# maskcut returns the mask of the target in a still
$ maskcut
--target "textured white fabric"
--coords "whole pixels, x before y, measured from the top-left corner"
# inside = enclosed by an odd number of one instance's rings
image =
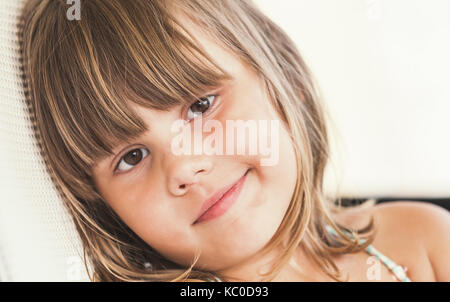
[[[0,280],[5,281],[88,281],[81,258],[81,243],[71,218],[63,205],[45,168],[32,132],[31,122],[28,116],[20,76],[18,46],[16,35],[18,13],[25,0],[0,0],[0,193]]]

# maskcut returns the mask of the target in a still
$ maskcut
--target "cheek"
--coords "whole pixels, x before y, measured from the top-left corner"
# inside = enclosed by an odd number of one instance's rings
[[[275,164],[270,166],[262,166],[258,163],[256,167],[262,187],[267,189],[265,191],[267,195],[266,198],[268,201],[270,212],[277,216],[276,220],[280,223],[291,201],[294,192],[297,179],[297,163],[294,148],[288,134],[284,129],[280,127],[278,146],[279,157]]]
[[[297,163],[295,150],[288,131],[285,127],[283,122],[273,108],[268,98],[263,92],[262,88],[258,85],[259,89],[247,90],[246,101],[240,107],[235,101],[223,117],[232,120],[256,121],[257,125],[257,147],[257,155],[251,155],[248,146],[252,143],[247,134],[246,139],[246,153],[245,161],[258,172],[262,184],[267,185],[280,193],[284,193],[279,196],[289,196],[293,193],[297,177]]]
[[[297,180],[298,169],[295,150],[288,131],[282,126],[282,122],[279,120],[278,135],[278,140],[273,140],[272,152],[278,152],[278,156],[272,156],[274,160],[273,165],[263,166],[259,162],[255,165],[260,184],[262,189],[259,197],[262,203],[264,209],[262,215],[264,223],[260,225],[260,232],[264,230],[266,239],[271,238],[281,224],[293,197]],[[273,114],[268,114],[272,119],[276,119]],[[274,138],[272,135],[271,140]]]
[[[282,218],[288,207],[294,192],[297,179],[297,174],[298,170],[295,150],[288,131],[285,127],[284,124],[274,109],[269,99],[261,85],[256,80],[247,82],[247,89],[239,89],[237,94],[242,98],[232,95],[230,101],[232,102],[223,115],[223,119],[264,122],[267,126],[266,131],[260,131],[263,129],[258,126],[258,137],[257,156],[249,155],[247,147],[243,161],[255,170],[261,189],[259,197],[259,203],[267,203],[267,207],[274,213],[273,220],[281,222]],[[246,140],[246,146],[249,146],[250,140],[247,135]],[[260,148],[261,142],[264,147],[264,151]],[[246,102],[240,102],[236,100],[243,100]],[[272,129],[277,129],[273,133]]]
[[[176,213],[169,207],[170,203],[163,200],[167,200],[167,196],[161,196],[157,193],[147,194],[138,194],[134,193],[127,197],[129,202],[126,206],[117,208],[116,211],[125,223],[144,241],[155,250],[166,258],[183,265],[188,264],[195,250],[194,241],[192,236],[184,224],[179,221],[184,217],[178,217]],[[151,195],[152,200],[149,200],[149,195]],[[154,190],[150,192],[158,192]]]
[[[127,182],[134,184],[131,186],[121,187],[120,190],[110,191],[111,201],[111,205],[115,211],[134,233],[160,254],[172,261],[184,265],[189,265],[195,255],[197,240],[188,227],[188,223],[186,213],[186,208],[181,208],[174,203],[169,201],[170,197],[166,195],[162,175],[157,175],[150,177],[141,176],[135,176],[133,181]],[[138,181],[143,178],[146,181]]]
[[[150,233],[157,229],[160,222],[161,217],[164,217],[163,213],[168,212],[165,205],[168,203],[156,202],[158,200],[163,200],[157,191],[149,186],[135,183],[132,187],[128,186],[121,186],[116,189],[114,185],[110,185],[110,190],[105,198],[109,204],[120,217],[140,238],[142,234]],[[149,196],[148,192],[152,192],[152,200],[149,200]],[[142,191],[143,187],[148,190]]]

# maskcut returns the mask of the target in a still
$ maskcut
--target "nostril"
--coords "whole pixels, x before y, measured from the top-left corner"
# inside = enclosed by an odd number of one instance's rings
[[[184,189],[186,185],[184,184],[183,184],[179,186],[180,189]]]

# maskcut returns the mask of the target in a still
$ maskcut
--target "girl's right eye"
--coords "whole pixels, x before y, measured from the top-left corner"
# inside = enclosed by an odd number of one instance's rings
[[[139,149],[134,149],[129,152],[122,157],[118,163],[114,171],[127,171],[129,170],[136,165],[143,159],[148,156],[149,152],[146,148],[137,148]]]

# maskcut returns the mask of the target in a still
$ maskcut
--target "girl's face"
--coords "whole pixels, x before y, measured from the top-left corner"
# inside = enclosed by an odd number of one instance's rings
[[[230,53],[199,33],[196,37],[201,45],[216,62],[234,78],[212,93],[217,96],[207,110],[202,109],[204,115],[194,120],[204,122],[214,119],[222,125],[223,135],[223,147],[230,134],[226,129],[226,121],[279,121],[277,146],[272,146],[279,154],[277,162],[271,166],[261,165],[262,159],[268,158],[267,154],[249,154],[247,147],[245,154],[237,154],[236,147],[233,155],[209,155],[205,154],[175,155],[171,147],[173,139],[181,134],[170,130],[175,121],[181,119],[188,120],[199,111],[198,103],[190,107],[181,105],[170,111],[164,112],[131,105],[147,124],[150,130],[128,145],[121,145],[114,150],[116,155],[101,161],[93,169],[96,187],[104,199],[131,229],[153,248],[168,259],[184,266],[190,266],[197,251],[201,253],[196,268],[214,271],[227,270],[244,263],[270,240],[281,223],[292,197],[296,181],[297,169],[293,146],[283,124],[271,106],[259,77]],[[206,200],[221,190],[237,182],[248,170],[235,203],[221,216],[195,224]],[[194,119],[185,125],[193,129]],[[203,132],[203,141],[207,138],[210,132]],[[245,140],[248,147],[250,142],[248,134]]]

